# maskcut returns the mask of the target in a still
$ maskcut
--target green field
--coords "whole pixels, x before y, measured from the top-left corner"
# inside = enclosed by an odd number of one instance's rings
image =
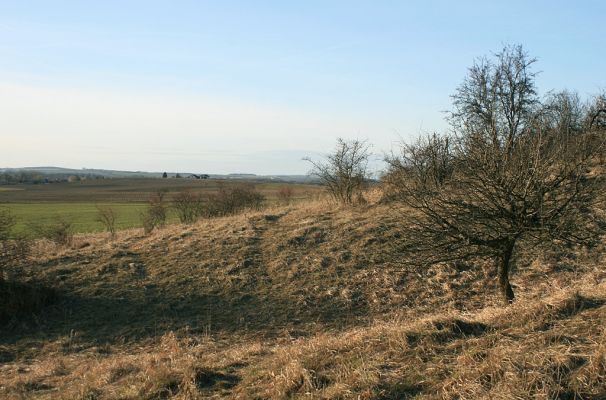
[[[188,190],[202,194],[215,192],[219,187],[242,184],[238,182],[211,180],[159,179],[109,179],[72,183],[64,183],[41,185],[20,185],[0,187],[0,208],[9,209],[18,221],[13,233],[32,235],[31,224],[43,225],[52,223],[58,218],[65,218],[74,224],[75,231],[79,233],[96,232],[104,230],[102,224],[96,220],[98,212],[97,206],[113,208],[117,215],[116,224],[119,230],[141,226],[140,213],[146,206],[146,200],[155,192],[159,190],[166,191],[167,205],[174,194],[182,190]],[[276,192],[283,187],[288,186],[293,190],[295,201],[311,197],[322,189],[316,185],[259,182],[251,184],[266,197],[269,204],[276,201]],[[170,209],[167,223],[179,222],[176,215]]]
[[[0,205],[0,208],[8,208],[18,221],[13,232],[16,234],[31,234],[30,224],[39,224],[44,225],[53,223],[58,217],[67,219],[69,221],[73,222],[75,231],[79,233],[103,231],[103,227],[101,223],[96,220],[98,212],[97,206],[106,207],[111,207],[117,214],[116,223],[118,229],[125,229],[141,226],[140,217],[140,213],[145,207],[145,203],[88,203],[84,202],[62,203],[9,203]],[[173,213],[169,213],[168,219],[168,223],[177,222],[177,218]]]

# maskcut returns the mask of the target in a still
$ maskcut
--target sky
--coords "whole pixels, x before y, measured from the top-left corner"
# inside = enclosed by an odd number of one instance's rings
[[[584,97],[606,90],[604,45],[606,1],[596,1],[312,1],[80,1],[0,1],[0,167],[44,166],[214,173],[303,174],[310,169],[303,156],[319,157],[333,149],[337,137],[368,140],[377,158],[400,143],[421,133],[448,129],[444,116],[450,105],[451,96],[476,58],[499,51],[506,44],[522,44],[528,53],[537,59],[539,93],[563,89],[576,90]]]

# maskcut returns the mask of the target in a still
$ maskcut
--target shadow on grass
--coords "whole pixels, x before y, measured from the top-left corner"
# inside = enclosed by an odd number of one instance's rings
[[[394,383],[384,384],[379,387],[379,395],[375,398],[382,400],[396,400],[413,398],[423,392],[425,386],[412,382],[403,381]]]
[[[54,303],[59,299],[56,290],[38,283],[27,283],[15,281],[7,281],[0,278],[0,326],[7,327],[20,318],[36,315],[45,309],[44,308]]]
[[[369,311],[365,303],[361,302],[354,308],[334,298],[325,300],[319,304],[307,304],[277,295],[266,295],[261,297],[236,291],[232,293],[188,295],[180,297],[176,294],[167,295],[158,289],[140,287],[132,290],[131,296],[113,297],[99,296],[84,297],[64,290],[55,300],[52,306],[44,308],[42,313],[21,316],[19,322],[6,329],[0,330],[0,343],[9,344],[25,339],[34,340],[47,340],[77,334],[79,339],[89,345],[95,345],[159,337],[167,332],[186,329],[190,333],[205,335],[226,334],[256,334],[269,337],[289,331],[292,335],[312,333],[307,329],[311,326],[339,329],[348,327],[367,317]]]

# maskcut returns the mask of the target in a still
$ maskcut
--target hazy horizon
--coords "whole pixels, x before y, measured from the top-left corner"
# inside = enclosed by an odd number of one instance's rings
[[[456,2],[434,1],[428,4],[341,2],[307,2],[303,4],[272,2],[249,3],[153,2],[106,2],[90,4],[74,1],[1,4],[0,8],[0,97],[1,167],[52,166],[138,171],[197,171],[207,173],[306,174],[310,166],[300,158],[330,152],[337,137],[368,139],[377,155],[390,150],[394,143],[422,132],[447,129],[443,111],[450,109],[450,97],[475,59],[499,50],[506,43],[520,43],[537,62],[539,93],[564,89],[578,90],[582,97],[604,90],[602,71],[606,69],[606,58],[599,52],[605,3],[596,1],[575,2],[517,1],[498,4],[475,1]]]

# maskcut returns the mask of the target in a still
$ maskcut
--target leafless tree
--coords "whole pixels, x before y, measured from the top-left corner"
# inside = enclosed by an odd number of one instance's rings
[[[494,61],[487,58],[478,59],[469,70],[467,77],[452,96],[454,109],[450,114],[450,121],[455,131],[464,132],[490,145],[499,153],[506,157],[510,154],[517,136],[524,131],[530,118],[539,102],[535,86],[536,73],[532,71],[532,66],[537,60],[529,57],[520,45],[504,47],[499,53],[495,54]]]
[[[96,221],[101,223],[104,227],[106,231],[110,233],[110,237],[115,240],[116,234],[116,224],[117,214],[113,208],[104,206],[97,206],[97,212]]]
[[[361,192],[367,180],[368,170],[369,151],[370,147],[366,141],[356,140],[345,140],[339,137],[334,151],[330,154],[322,161],[315,161],[310,158],[304,158],[313,165],[309,174],[318,177],[332,197],[341,204],[350,205],[354,203],[355,195]]]
[[[404,231],[403,248],[413,263],[421,259],[427,264],[484,257],[496,259],[498,267],[498,281],[504,300],[512,303],[514,295],[509,279],[512,262],[521,248],[536,249],[549,242],[591,244],[598,232],[598,217],[591,211],[602,176],[587,173],[603,149],[602,143],[590,145],[593,132],[585,125],[576,123],[582,120],[582,108],[576,96],[565,93],[552,96],[543,106],[537,97],[534,87],[534,73],[529,69],[533,62],[519,46],[506,48],[496,55],[496,63],[482,60],[471,68],[468,77],[453,96],[455,109],[451,114],[454,136],[432,136],[402,147],[400,154],[388,158],[389,168],[388,179],[398,198],[407,206],[409,223]]]

